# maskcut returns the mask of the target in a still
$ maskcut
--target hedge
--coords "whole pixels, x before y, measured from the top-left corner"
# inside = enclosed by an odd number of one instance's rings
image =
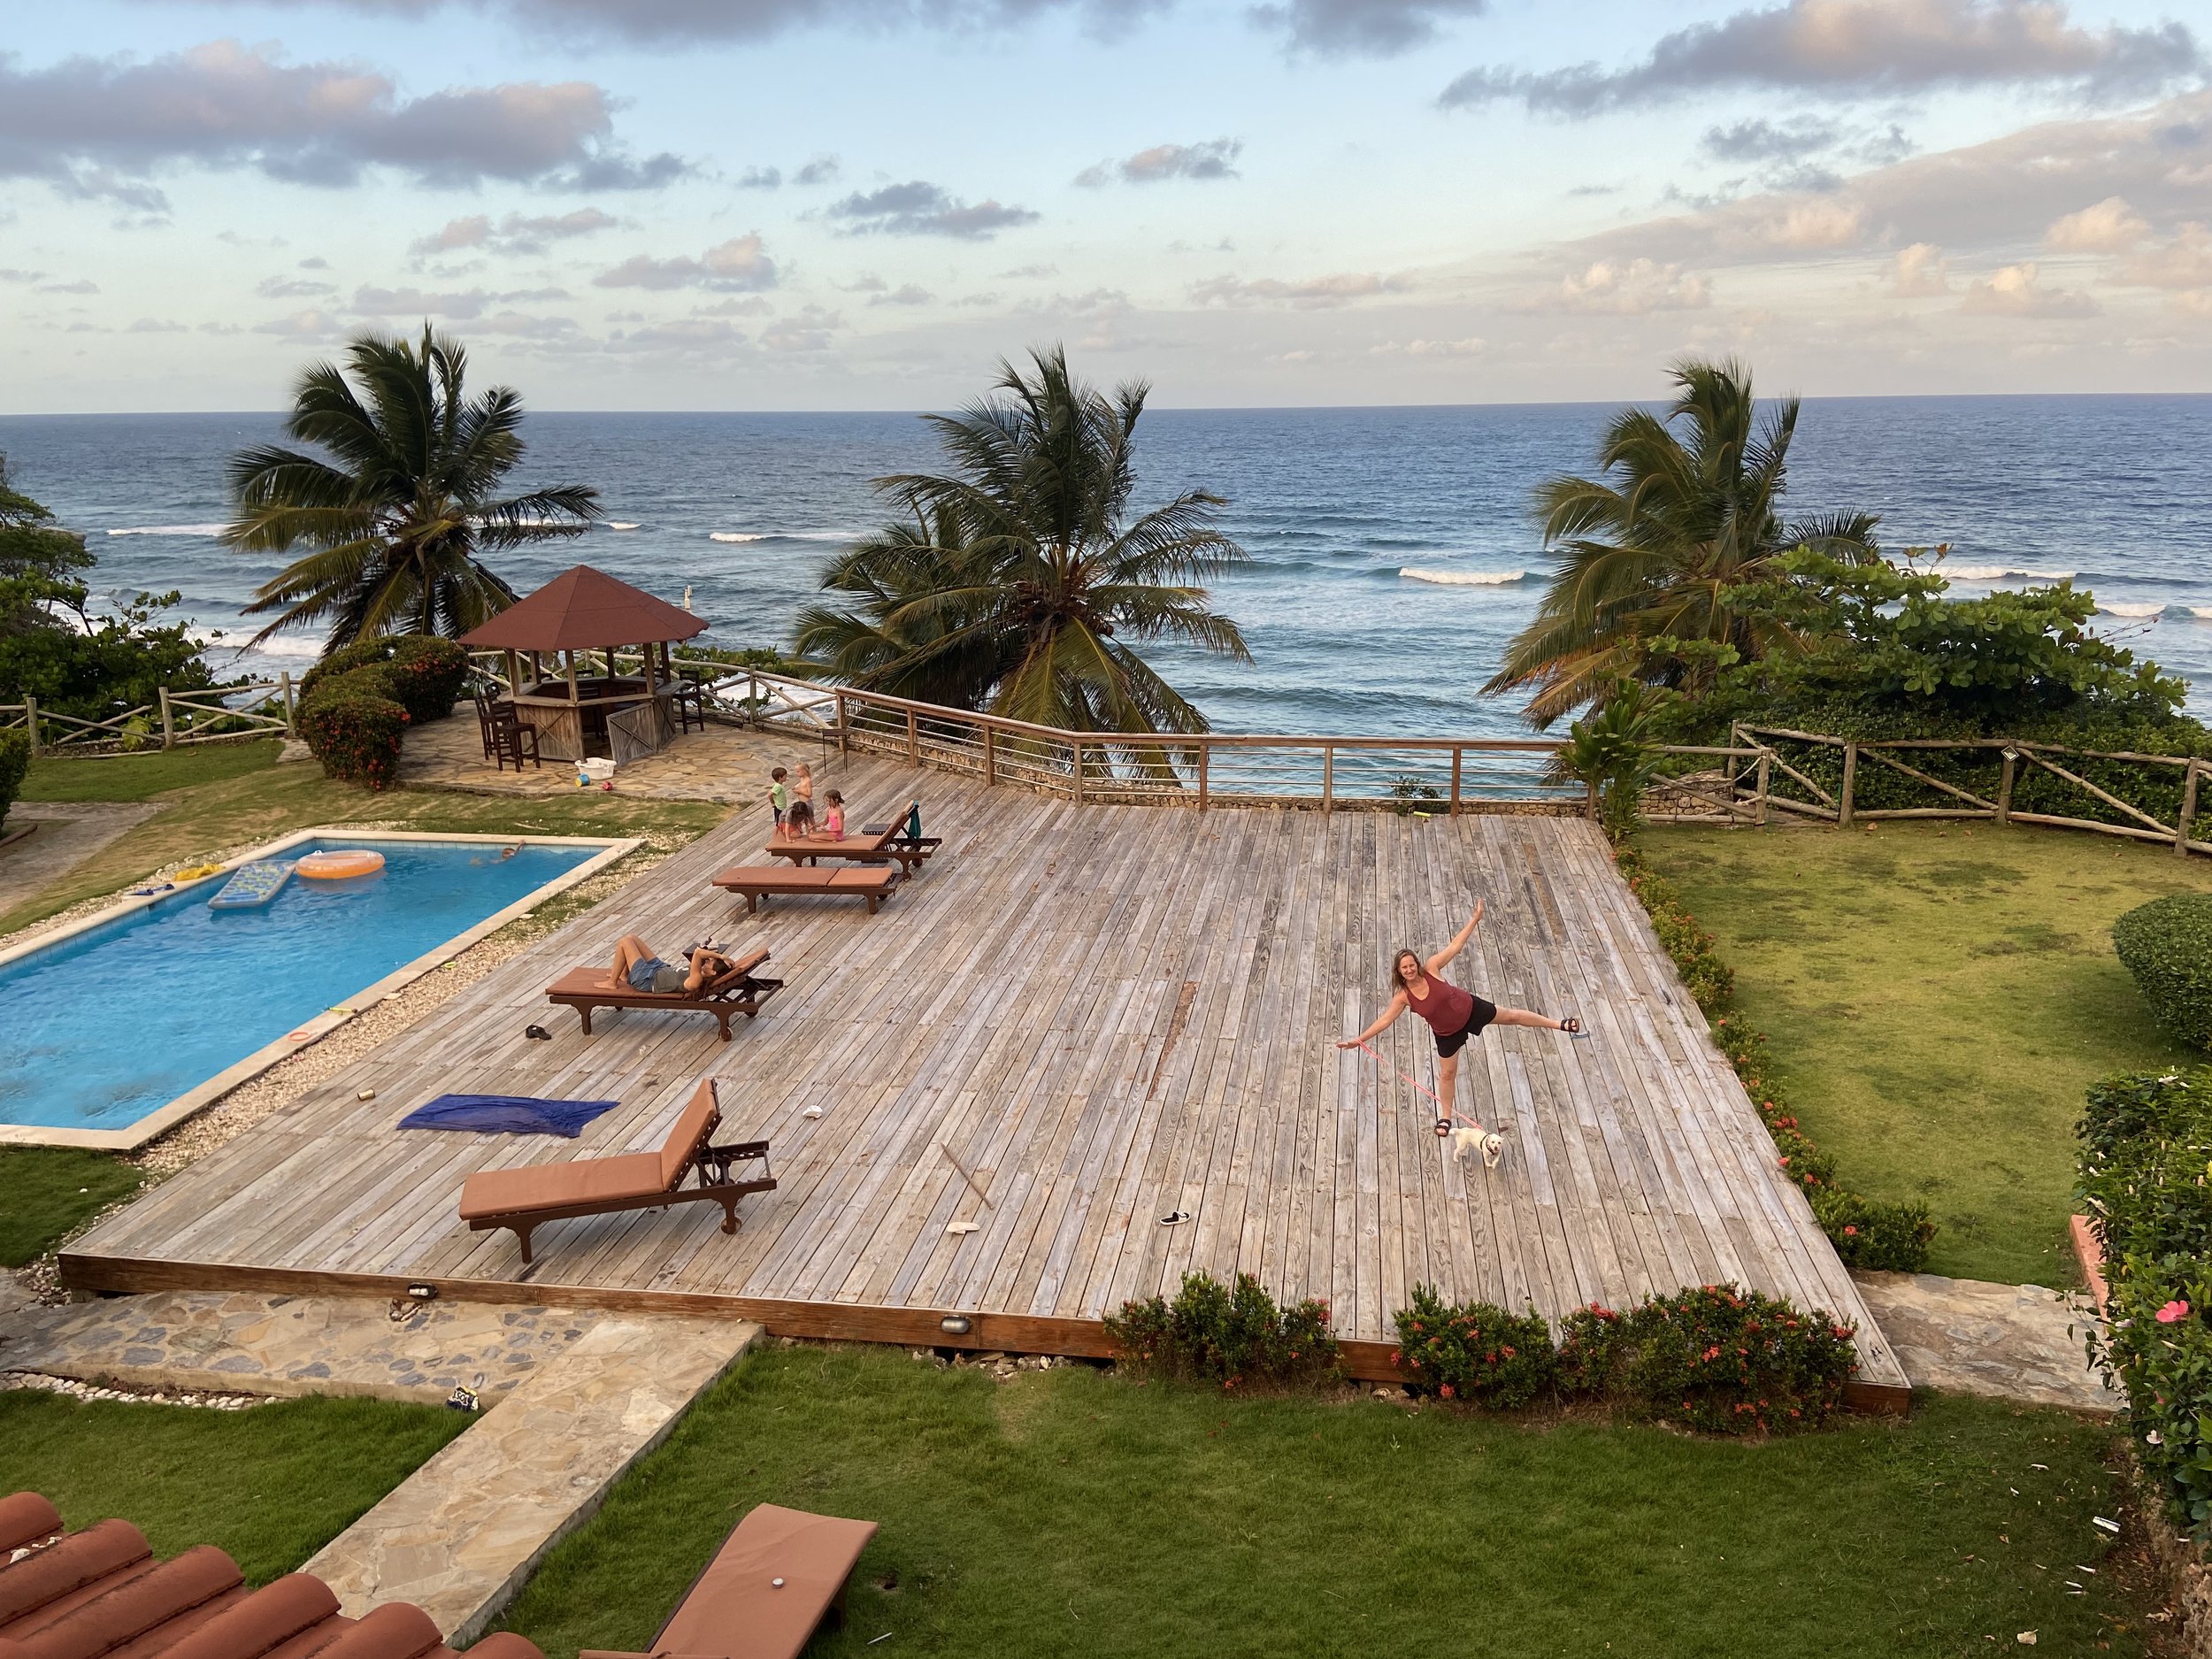
[[[1328,1303],[1312,1298],[1282,1309],[1250,1273],[1238,1274],[1233,1288],[1203,1273],[1189,1273],[1171,1303],[1160,1297],[1127,1302],[1103,1323],[1126,1368],[1147,1374],[1211,1382],[1229,1390],[1251,1383],[1277,1387],[1317,1383],[1336,1375],[1339,1347],[1331,1333]]]
[[[2150,902],[2122,914],[2112,928],[2116,950],[2160,1025],[2177,1039],[2199,1049],[2212,1048],[2212,895],[2185,893]]]
[[[2133,1073],[2108,1078],[2090,1088],[2081,1124],[2078,1195],[2104,1249],[2108,1296],[2104,1325],[2092,1326],[2088,1339],[2090,1356],[2127,1393],[2124,1421],[2134,1440],[2141,1466],[2199,1538],[2212,1536],[2212,1331],[2205,1314],[2212,1305],[2212,1066],[2184,1073]]]
[[[31,742],[27,732],[0,731],[0,826],[4,826],[7,814],[19,791],[31,756]]]
[[[455,641],[436,636],[389,636],[359,641],[330,652],[303,680],[296,723],[302,736],[330,777],[381,790],[396,780],[403,739],[408,726],[448,716],[468,675],[467,653]]]
[[[1797,1118],[1787,1110],[1763,1035],[1733,1012],[1734,973],[1719,956],[1714,936],[1700,928],[1674,890],[1632,845],[1616,846],[1613,857],[1624,880],[1651,917],[1655,933],[1709,1024],[1713,1038],[1740,1079],[1777,1148],[1778,1167],[1807,1194],[1816,1218],[1846,1266],[1867,1270],[1917,1272],[1924,1269],[1936,1228],[1924,1204],[1871,1200],[1837,1186],[1834,1161],[1801,1132]]]

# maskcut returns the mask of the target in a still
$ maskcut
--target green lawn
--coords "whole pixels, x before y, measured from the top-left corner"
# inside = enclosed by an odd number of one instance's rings
[[[52,1500],[73,1529],[111,1517],[131,1520],[162,1556],[209,1542],[227,1550],[250,1581],[259,1584],[296,1569],[473,1420],[464,1413],[370,1399],[304,1399],[231,1412],[177,1406],[77,1401],[31,1390],[0,1391],[0,1493],[35,1489]]]
[[[0,1148],[0,1268],[17,1268],[33,1261],[105,1206],[134,1193],[143,1179],[143,1172],[110,1155],[79,1148],[17,1147]]]
[[[2062,1416],[1962,1399],[1924,1399],[1908,1423],[1853,1419],[1836,1431],[1758,1446],[1700,1441],[1657,1430],[1585,1421],[1545,1428],[1358,1401],[1243,1400],[1062,1368],[998,1385],[974,1371],[944,1372],[895,1349],[796,1348],[758,1350],[726,1378],[539,1571],[506,1620],[559,1659],[585,1647],[641,1650],[733,1524],[764,1500],[882,1524],[855,1578],[845,1632],[817,1640],[810,1654],[1334,1655],[1343,1654],[1739,1655],[1970,1655],[2035,1629],[2042,1651],[2137,1654],[2141,1603],[2089,1517],[2116,1514],[2110,1430]]]
[[[73,802],[142,802],[165,791],[238,776],[273,765],[281,745],[278,739],[201,745],[171,750],[94,759],[38,758],[30,763],[19,798],[25,801]]]
[[[1766,1034],[1791,1103],[1811,1138],[1837,1156],[1843,1182],[1874,1197],[1924,1200],[1940,1225],[1931,1271],[1998,1281],[2068,1285],[2078,1279],[2066,1244],[2076,1124],[2088,1083],[2114,1070],[2178,1064],[2189,1056],[2156,1027],[2110,946],[2110,924],[2128,908],[2174,892],[2212,889],[2212,864],[2135,842],[2039,828],[1882,824],[1878,831],[1647,829],[1638,839],[1735,966],[1740,1009]]]

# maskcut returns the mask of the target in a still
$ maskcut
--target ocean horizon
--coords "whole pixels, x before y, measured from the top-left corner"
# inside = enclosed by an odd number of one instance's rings
[[[1508,641],[1532,614],[1551,566],[1529,505],[1534,486],[1552,472],[1594,471],[1596,437],[1620,403],[1149,409],[1138,432],[1139,504],[1200,487],[1228,497],[1220,523],[1254,557],[1214,585],[1215,604],[1242,626],[1255,658],[1248,665],[1156,644],[1148,658],[1224,731],[1500,735],[1525,733],[1518,700],[1479,696]],[[2212,688],[2212,395],[2088,394],[1805,398],[1785,513],[1873,511],[1886,549],[1949,543],[1945,570],[1960,593],[2067,579],[2097,595],[2100,631],[2184,676],[2201,712]],[[937,464],[927,424],[911,411],[820,413],[533,411],[518,485],[577,482],[599,488],[608,521],[582,536],[497,557],[495,567],[526,592],[571,563],[588,562],[699,611],[718,646],[784,644],[796,608],[815,597],[825,557],[889,515],[867,488],[871,477]],[[298,670],[319,653],[319,639],[294,634],[242,650],[259,625],[241,609],[282,560],[221,549],[222,461],[236,447],[280,438],[279,411],[0,417],[12,481],[88,538],[101,593],[181,590],[180,612],[216,641],[210,659],[231,673]]]

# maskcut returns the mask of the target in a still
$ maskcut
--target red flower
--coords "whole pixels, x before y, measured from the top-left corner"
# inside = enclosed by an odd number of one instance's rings
[[[2185,1300],[2177,1299],[2168,1302],[2157,1310],[2155,1317],[2158,1323],[2169,1325],[2179,1322],[2188,1317],[2190,1310],[2189,1303]]]
[[[1846,1236],[1856,1236],[1858,1230],[1855,1225],[1847,1225],[1844,1230]]]
[[[1450,1383],[1440,1384],[1439,1390],[1440,1397],[1448,1400],[1455,1397],[1455,1390]]]

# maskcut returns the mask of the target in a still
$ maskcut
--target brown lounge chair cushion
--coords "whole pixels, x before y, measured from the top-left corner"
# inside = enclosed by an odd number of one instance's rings
[[[641,992],[627,986],[611,987],[607,967],[580,967],[572,970],[547,989],[549,998],[601,996],[621,999],[624,1003],[639,1006],[666,1005],[679,1007],[722,995],[741,986],[751,974],[771,958],[772,951],[762,947],[746,954],[721,974],[707,981],[695,992],[679,991],[668,993]]]
[[[837,893],[887,893],[897,879],[896,871],[890,865],[871,865],[864,868],[832,870],[778,865],[742,865],[726,870],[714,878],[714,884],[733,891],[774,894]]]
[[[519,1168],[477,1171],[466,1179],[458,1210],[464,1221],[587,1204],[633,1201],[666,1192],[677,1184],[719,1117],[711,1081],[701,1083],[659,1150]]]
[[[653,1655],[710,1656],[714,1659],[795,1659],[841,1594],[860,1555],[879,1529],[874,1522],[826,1517],[763,1503],[745,1517],[661,1628],[651,1646]]]

